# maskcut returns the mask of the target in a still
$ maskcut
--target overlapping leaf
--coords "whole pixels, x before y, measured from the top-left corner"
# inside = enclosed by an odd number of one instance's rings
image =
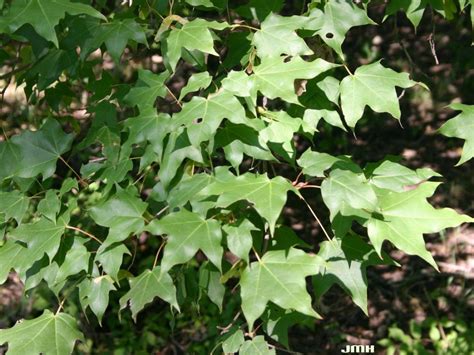
[[[213,55],[218,56],[218,54],[214,48],[214,38],[213,40],[211,29],[218,30],[222,30],[229,26],[224,22],[220,23],[215,21],[208,21],[198,18],[184,24],[183,24],[181,28],[176,28],[172,29],[167,39],[167,52],[168,62],[173,72],[181,56],[181,50],[184,48],[190,51],[196,50]]]
[[[200,192],[205,196],[214,195],[218,196],[216,205],[220,207],[226,207],[237,201],[246,200],[253,204],[256,211],[268,222],[271,233],[273,234],[276,222],[286,201],[288,191],[292,191],[298,193],[289,181],[279,176],[272,179],[265,175],[256,175],[248,173],[239,176],[235,176],[223,169],[216,177],[214,182]]]

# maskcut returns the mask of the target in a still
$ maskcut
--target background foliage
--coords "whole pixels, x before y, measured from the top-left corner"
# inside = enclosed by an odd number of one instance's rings
[[[440,164],[438,155],[409,162],[410,149],[424,150],[427,140],[443,141],[441,159],[451,158],[444,135],[465,141],[456,169],[467,169],[474,154],[472,90],[471,3],[467,1],[388,2],[314,1],[231,1],[211,0],[115,2],[111,1],[15,0],[1,2],[2,121],[3,135],[0,145],[0,218],[3,240],[0,249],[0,282],[19,287],[18,307],[5,317],[0,341],[10,353],[87,352],[217,352],[249,354],[292,350],[310,352],[317,345],[330,351],[348,341],[336,316],[344,292],[375,323],[378,309],[369,308],[367,290],[386,290],[388,300],[414,278],[425,277],[420,267],[396,280],[373,275],[412,263],[401,255],[415,255],[441,273],[427,273],[455,286],[458,273],[444,271],[425,244],[425,236],[472,221],[471,217],[440,205],[472,209],[439,199],[435,193],[441,182],[455,186],[451,161],[440,167],[446,178],[430,168]],[[411,353],[473,350],[470,319],[456,320],[466,306],[462,303],[441,318],[436,287],[430,295],[423,284],[424,294],[433,314],[422,322],[407,322],[408,336],[394,323],[382,334],[373,335],[381,347]],[[445,78],[439,75],[445,57],[451,60]],[[462,300],[469,304],[469,286],[461,285]],[[431,73],[425,73],[424,60],[435,64]],[[423,106],[451,104],[442,111]],[[429,28],[423,44],[416,41]],[[446,41],[455,38],[457,42],[446,48]]]

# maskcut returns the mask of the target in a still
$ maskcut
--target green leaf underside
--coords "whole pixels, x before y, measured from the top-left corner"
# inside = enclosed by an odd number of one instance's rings
[[[460,114],[446,122],[439,130],[440,133],[448,137],[453,137],[463,139],[465,140],[461,157],[457,165],[460,165],[468,161],[474,157],[474,106],[459,104],[453,104],[449,107],[455,110],[463,111]]]
[[[254,262],[243,273],[240,280],[242,304],[242,309],[251,330],[256,319],[261,316],[265,309],[268,302],[272,302],[285,309],[292,309],[304,314],[314,317],[320,317],[314,310],[311,305],[311,298],[306,289],[306,284],[305,277],[317,274],[321,265],[321,260],[315,256],[311,256],[300,250],[292,248],[288,250],[279,250],[266,252],[260,261]]]
[[[473,222],[473,218],[459,214],[453,210],[448,208],[436,209],[428,203],[426,199],[432,196],[439,184],[434,182],[426,182],[421,184],[415,189],[408,191],[399,193],[391,191],[377,189],[377,193],[380,209],[383,215],[383,219],[373,217],[368,220],[367,225],[369,237],[376,251],[380,255],[383,241],[388,240],[398,248],[411,255],[416,255],[422,258],[437,269],[437,265],[432,256],[426,249],[422,234],[437,233],[444,229],[458,226],[463,223]]]

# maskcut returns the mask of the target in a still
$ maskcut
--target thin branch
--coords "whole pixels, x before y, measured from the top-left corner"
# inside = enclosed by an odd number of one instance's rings
[[[94,240],[100,244],[102,244],[102,241],[92,234],[77,227],[72,226],[68,225],[66,225],[66,228],[72,230],[76,231]]]

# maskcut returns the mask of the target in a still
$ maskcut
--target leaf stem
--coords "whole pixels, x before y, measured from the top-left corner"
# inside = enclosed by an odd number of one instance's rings
[[[168,86],[165,85],[165,87],[170,95],[174,99],[176,104],[181,108],[183,107],[181,103],[178,99],[168,87]]]
[[[68,225],[66,225],[66,229],[68,229],[76,231],[82,234],[87,236],[92,239],[96,241],[100,244],[103,244],[103,242],[95,236],[92,234],[77,227],[72,226]]]
[[[255,27],[243,24],[234,24],[230,26],[232,29],[237,28],[245,28],[255,31],[260,31],[260,29]]]
[[[157,213],[156,213],[155,217],[158,217],[163,213],[169,209],[169,205],[168,205],[163,208]]]
[[[259,263],[262,263],[262,260],[261,260],[259,255],[254,247],[252,245],[252,250],[253,250],[256,257]]]
[[[332,240],[329,235],[325,228],[316,214],[310,205],[302,195],[301,198],[305,203],[313,216],[321,228],[328,241],[332,242]]]
[[[346,70],[349,74],[349,75],[353,76],[354,75],[350,70],[348,66],[344,63],[343,65]]]
[[[59,155],[59,159],[71,170],[78,179],[81,185],[85,186],[83,187],[88,187],[88,183],[82,179],[82,178],[77,172],[63,157]]]
[[[158,261],[158,257],[161,251],[165,245],[166,243],[166,241],[163,241],[160,246],[156,253],[152,269],[154,269],[156,266]]]

